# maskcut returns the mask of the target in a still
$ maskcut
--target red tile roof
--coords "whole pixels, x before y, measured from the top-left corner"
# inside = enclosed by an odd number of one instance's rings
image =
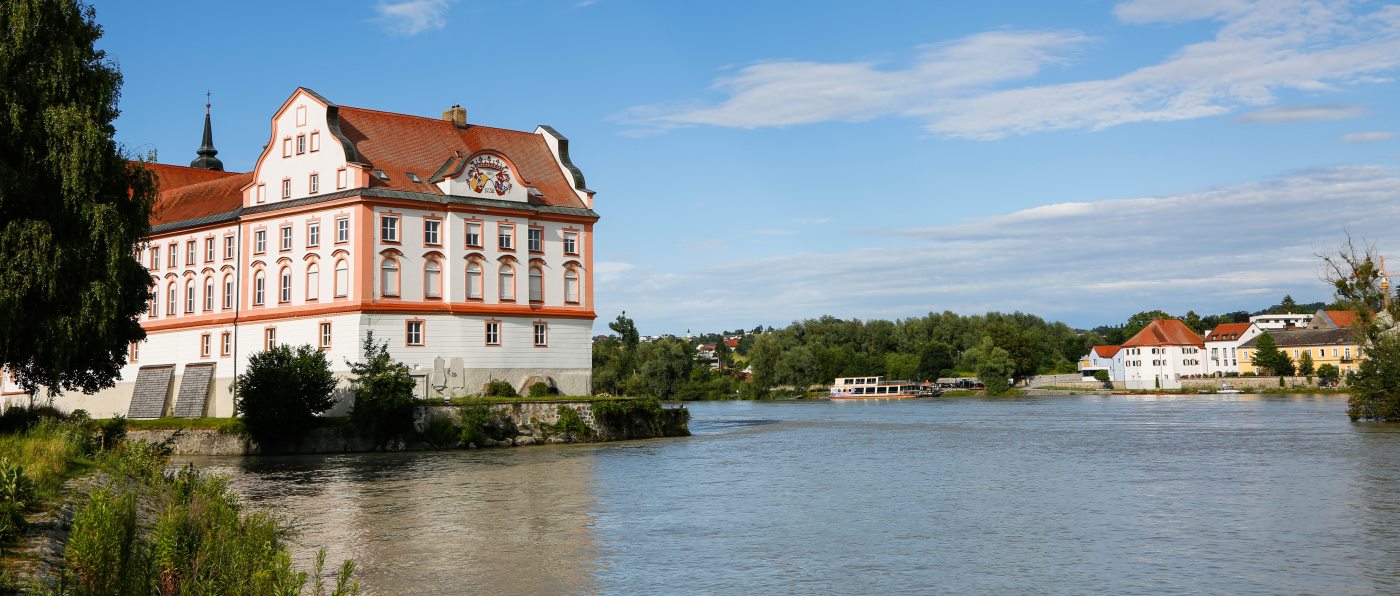
[[[1205,341],[1224,341],[1237,339],[1250,327],[1252,323],[1232,323],[1228,324],[1220,324],[1206,335]]]
[[[1191,346],[1204,347],[1202,338],[1180,321],[1175,319],[1156,319],[1130,339],[1122,344],[1122,347],[1165,346]]]
[[[1103,345],[1096,345],[1091,349],[1101,358],[1112,358],[1121,350],[1121,346]]]
[[[440,195],[441,191],[428,180],[449,158],[468,155],[481,150],[495,150],[516,166],[516,177],[522,184],[536,188],[542,196],[531,196],[531,204],[587,208],[559,167],[543,136],[537,134],[475,125],[459,128],[449,121],[342,106],[338,106],[340,130],[349,139],[365,162],[389,175],[387,181],[371,175],[371,187]],[[252,173],[221,172],[166,164],[147,164],[159,179],[159,193],[151,220],[152,225],[179,222],[237,210],[242,204],[241,188],[252,181]],[[421,182],[414,182],[406,175],[411,172],[417,175]]]
[[[341,130],[365,160],[388,175],[387,181],[371,176],[372,186],[432,194],[442,194],[438,188],[427,181],[446,161],[459,153],[464,156],[483,150],[493,150],[502,154],[516,166],[518,179],[525,185],[534,187],[542,193],[540,203],[546,205],[585,208],[542,136],[537,134],[469,124],[466,128],[459,128],[451,122],[440,119],[389,113],[340,105],[338,110]],[[405,174],[415,173],[422,182],[414,183]]]
[[[1339,328],[1346,328],[1355,325],[1358,321],[1358,313],[1354,311],[1334,310],[1326,310],[1325,312],[1329,319]]]

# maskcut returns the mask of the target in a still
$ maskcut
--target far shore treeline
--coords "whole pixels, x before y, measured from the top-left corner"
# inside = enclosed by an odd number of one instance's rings
[[[1019,383],[1039,374],[1074,373],[1077,361],[1094,345],[1120,345],[1156,318],[1178,318],[1200,334],[1222,323],[1247,322],[1252,314],[1310,312],[1329,305],[1322,303],[1298,304],[1288,295],[1279,304],[1254,312],[1243,311],[1203,316],[1192,311],[1177,316],[1158,310],[1138,312],[1121,325],[1108,325],[1082,331],[1023,312],[962,315],[947,311],[897,320],[844,320],[829,316],[799,321],[780,329],[767,327],[704,334],[686,339],[664,336],[645,343],[625,312],[607,326],[613,333],[593,341],[593,380],[595,392],[619,395],[650,395],[679,400],[753,399],[805,393],[808,386],[830,384],[835,377],[865,375],[920,381],[955,376],[987,378],[1001,374]],[[713,345],[718,368],[698,356],[697,345]],[[725,337],[738,337],[738,345],[731,348],[724,343]]]

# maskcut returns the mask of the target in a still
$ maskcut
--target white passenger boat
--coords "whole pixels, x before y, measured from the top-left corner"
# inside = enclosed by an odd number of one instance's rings
[[[923,397],[926,393],[921,383],[910,381],[884,381],[882,377],[846,377],[836,378],[834,383],[830,388],[829,398],[834,400],[855,399],[902,399]]]

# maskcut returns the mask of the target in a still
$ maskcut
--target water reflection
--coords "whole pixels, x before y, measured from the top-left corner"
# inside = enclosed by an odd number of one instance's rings
[[[235,486],[253,501],[302,518],[305,545],[328,545],[331,559],[353,558],[362,564],[364,583],[375,593],[809,593],[1047,592],[1360,593],[1400,591],[1392,564],[1400,555],[1400,427],[1348,423],[1344,399],[1333,396],[1082,396],[1049,398],[948,399],[874,403],[712,403],[691,405],[693,437],[581,447],[546,447],[464,452],[202,460],[235,476]]]
[[[433,453],[346,455],[324,457],[190,458],[196,465],[233,476],[233,485],[255,505],[269,506],[298,520],[301,529],[298,562],[307,567],[314,547],[326,546],[330,562],[351,558],[360,566],[362,582],[375,593],[551,593],[592,591],[597,552],[591,511],[595,506],[589,489],[594,461],[591,447]]]

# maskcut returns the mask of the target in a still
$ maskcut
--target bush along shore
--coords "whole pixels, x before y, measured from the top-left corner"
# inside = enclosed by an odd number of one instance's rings
[[[9,408],[0,418],[0,594],[22,591],[67,594],[355,594],[359,589],[353,562],[347,561],[334,570],[326,570],[323,550],[310,571],[294,566],[287,543],[294,535],[290,520],[245,505],[220,476],[204,474],[192,467],[170,468],[166,446],[125,438],[125,421],[92,421],[79,411],[67,417],[46,409]]]

